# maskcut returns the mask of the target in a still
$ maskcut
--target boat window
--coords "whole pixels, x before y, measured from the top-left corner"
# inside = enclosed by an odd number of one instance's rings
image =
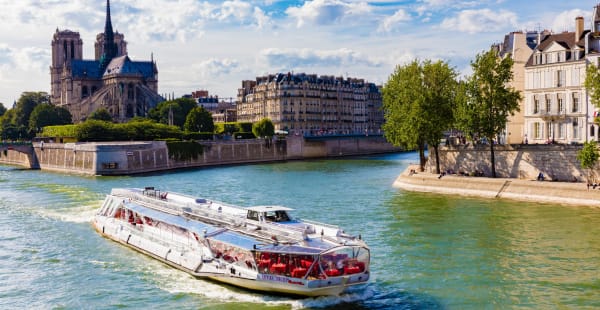
[[[247,217],[247,219],[255,220],[258,221],[259,220],[258,216],[258,212],[256,211],[248,210]]]
[[[269,211],[265,212],[265,217],[266,221],[271,222],[283,222],[290,221],[290,219],[286,211],[280,210],[276,211]]]
[[[318,265],[313,263],[317,260],[315,256],[303,254],[288,254],[264,252],[257,251],[255,254],[255,261],[258,268],[258,272],[265,274],[273,274],[296,278],[304,278],[308,276],[309,279],[325,278]]]
[[[320,266],[324,272],[328,277],[333,277],[358,273],[364,272],[368,270],[368,267],[370,258],[368,249],[360,247],[344,247],[328,253],[321,255],[319,263]]]

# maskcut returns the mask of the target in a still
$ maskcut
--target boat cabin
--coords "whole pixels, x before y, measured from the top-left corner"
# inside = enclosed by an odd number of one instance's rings
[[[253,220],[261,222],[287,222],[292,221],[292,218],[289,216],[288,211],[292,211],[293,209],[280,206],[256,206],[247,208],[247,219]]]

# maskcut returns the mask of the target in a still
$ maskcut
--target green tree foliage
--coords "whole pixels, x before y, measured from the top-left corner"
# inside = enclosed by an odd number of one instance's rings
[[[87,119],[92,120],[111,122],[113,121],[112,115],[104,108],[100,108],[90,114]]]
[[[44,103],[36,106],[32,112],[30,116],[29,123],[29,128],[31,132],[36,132],[40,131],[43,127],[47,126],[56,125],[62,125],[71,124],[72,121],[70,112],[62,107],[56,107],[52,105]]]
[[[388,80],[383,89],[383,102],[384,114],[386,121],[383,126],[386,139],[396,146],[403,146],[410,149],[418,149],[420,157],[420,168],[423,172],[426,161],[425,152],[427,143],[434,148],[438,164],[436,166],[437,172],[441,171],[439,165],[438,146],[445,130],[449,129],[453,122],[453,107],[457,73],[446,62],[440,61],[434,62],[427,60],[422,62],[415,60],[408,64],[396,67],[395,71]]]
[[[252,133],[257,137],[265,137],[265,138],[269,137],[269,138],[273,136],[274,134],[274,125],[272,121],[268,118],[263,118],[263,119],[255,123],[252,128]]]
[[[185,131],[192,132],[208,132],[212,133],[215,127],[213,121],[212,114],[202,107],[194,107],[187,115],[186,120],[184,126]]]
[[[5,112],[0,118],[0,129],[2,138],[11,140],[24,139],[28,139],[33,136],[34,136],[35,132],[29,132],[29,118],[35,107],[40,104],[46,104],[50,101],[46,92],[24,92],[18,100],[13,108]]]
[[[590,101],[595,107],[600,108],[600,69],[597,65],[589,64],[586,70],[586,76],[585,80],[584,85],[586,89],[590,95]],[[596,119],[596,121],[600,119]]]
[[[520,92],[509,86],[509,82],[513,79],[512,67],[514,61],[509,57],[499,58],[496,51],[491,50],[477,55],[475,61],[471,63],[473,73],[459,89],[464,93],[459,96],[457,111],[456,115],[458,127],[473,137],[486,138],[490,146],[490,153],[492,177],[496,177],[494,146],[493,140],[504,131],[509,115],[513,115],[519,108]]]
[[[49,104],[49,95],[45,92],[24,92],[18,100],[15,108],[16,112],[15,119],[15,125],[22,126],[29,129],[29,121],[31,114],[37,105],[44,104]]]
[[[4,115],[7,110],[3,104],[4,103],[0,103],[0,117]]]
[[[588,183],[589,181],[590,172],[598,161],[600,157],[598,150],[596,141],[589,141],[584,143],[583,148],[577,153],[577,158],[580,163],[581,167],[588,170]]]
[[[157,122],[164,124],[169,124],[169,111],[171,111],[173,116],[173,125],[182,128],[186,120],[187,115],[191,110],[197,106],[196,100],[189,98],[179,98],[174,100],[160,102],[156,107],[151,109],[148,114],[149,117]]]

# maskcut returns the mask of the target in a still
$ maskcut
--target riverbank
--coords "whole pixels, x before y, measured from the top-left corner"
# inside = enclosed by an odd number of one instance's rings
[[[513,199],[513,200],[560,204],[600,207],[600,187],[592,188],[581,182],[561,182],[539,181],[528,179],[498,178],[475,177],[454,175],[446,175],[440,178],[439,175],[423,172],[411,173],[411,171],[418,171],[418,165],[411,165],[395,180],[393,187],[409,191],[423,192],[491,198]]]

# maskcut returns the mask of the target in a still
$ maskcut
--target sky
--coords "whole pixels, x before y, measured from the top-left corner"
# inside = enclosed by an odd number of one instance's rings
[[[242,80],[253,80],[260,75],[289,72],[361,78],[379,85],[385,83],[396,67],[416,59],[444,60],[464,76],[470,74],[470,61],[493,44],[501,42],[506,34],[513,31],[548,29],[555,32],[574,31],[576,15],[585,17],[585,28],[589,30],[592,11],[598,0],[565,1],[561,0],[423,0],[388,1],[322,0],[303,1],[251,0],[216,1],[205,0],[112,0],[111,7],[113,29],[124,34],[130,58],[135,61],[155,60],[158,66],[159,94],[173,94],[178,97],[196,90],[208,90],[210,94],[225,98],[235,97]],[[84,59],[94,59],[94,37],[104,29],[106,4],[105,0],[0,0],[0,102],[9,109],[24,91],[50,91],[51,40],[56,29],[78,31],[82,37]]]

